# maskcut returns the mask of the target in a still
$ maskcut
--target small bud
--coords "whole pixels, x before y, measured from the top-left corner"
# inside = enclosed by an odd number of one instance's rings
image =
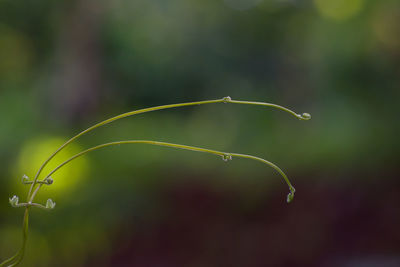
[[[28,176],[24,174],[22,178],[22,183],[25,184],[29,183],[29,177]]]
[[[293,202],[292,201],[294,197],[295,196],[291,193],[290,192],[287,196],[287,203]]]
[[[223,98],[223,102],[226,103],[230,102],[232,100],[230,96],[227,96]]]
[[[54,180],[53,181],[52,177],[47,177],[46,180],[45,179],[47,185],[49,185],[53,184]]]
[[[227,162],[228,160],[232,160],[232,156],[229,154],[223,154],[222,157],[223,161]]]
[[[15,195],[11,198],[9,198],[9,203],[10,203],[12,207],[17,207],[19,202],[19,198]]]
[[[48,199],[46,203],[46,208],[49,209],[53,209],[56,205],[56,204],[52,199]]]
[[[287,196],[287,203],[293,202],[292,201],[294,198],[295,191],[296,191],[294,187],[291,187],[290,190],[289,194]]]
[[[301,115],[302,119],[306,120],[310,120],[311,119],[311,115],[308,113],[304,113]]]

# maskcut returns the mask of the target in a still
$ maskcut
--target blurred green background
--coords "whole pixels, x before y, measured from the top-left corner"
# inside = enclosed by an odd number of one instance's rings
[[[212,155],[141,145],[130,145],[108,148],[78,159],[53,176],[54,184],[41,190],[36,201],[44,203],[50,196],[58,205],[51,213],[33,208],[27,254],[22,266],[359,266],[400,266],[400,193],[399,168],[400,2],[396,0],[196,0],[30,1],[0,0],[0,261],[12,255],[20,245],[23,210],[10,208],[7,199],[17,193],[23,200],[29,189],[20,182],[23,173],[32,177],[43,161],[68,138],[99,121],[126,111],[158,105],[221,98],[229,95],[234,99],[277,103],[301,113],[308,112],[313,116],[311,121],[300,121],[283,112],[267,108],[225,104],[217,104],[155,112],[118,121],[83,137],[54,159],[53,167],[64,159],[88,147],[110,141],[130,139],[147,139],[179,143],[263,157],[279,165],[288,175],[297,190],[294,202],[289,205],[285,203],[287,187],[275,171],[257,162],[236,158],[227,163]]]

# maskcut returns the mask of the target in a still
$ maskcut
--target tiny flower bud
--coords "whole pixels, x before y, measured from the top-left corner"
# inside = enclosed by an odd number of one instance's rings
[[[15,195],[11,198],[9,198],[9,203],[10,203],[12,207],[17,207],[19,202],[19,198]]]
[[[311,115],[308,113],[304,113],[301,115],[304,120],[308,120],[311,119]]]
[[[230,102],[232,100],[230,96],[227,96],[223,98],[223,102],[226,103]]]
[[[46,180],[46,184],[49,185],[53,184],[54,181],[53,181],[52,177],[47,177]]]
[[[24,174],[22,178],[22,182],[23,184],[27,184],[29,181],[29,177],[28,176]]]
[[[223,161],[227,162],[228,160],[232,160],[232,156],[229,154],[223,154],[222,157]]]
[[[287,203],[293,202],[292,201],[294,197],[295,191],[296,191],[294,187],[290,186],[290,191],[288,195],[287,196]]]
[[[290,192],[287,196],[287,203],[293,202],[292,201],[294,197],[294,194],[293,194]]]
[[[49,209],[53,209],[56,205],[56,204],[52,199],[48,199],[46,203],[46,208]]]

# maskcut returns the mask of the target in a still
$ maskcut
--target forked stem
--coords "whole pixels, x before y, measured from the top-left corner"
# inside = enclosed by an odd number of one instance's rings
[[[213,150],[195,147],[163,142],[144,140],[133,140],[113,142],[100,145],[90,148],[75,155],[58,166],[39,183],[38,179],[41,173],[50,160],[54,157],[63,149],[68,145],[81,136],[95,129],[120,119],[135,115],[153,111],[181,107],[217,103],[227,103],[251,105],[265,106],[279,109],[288,113],[301,120],[308,120],[312,117],[308,113],[298,114],[291,110],[275,104],[261,102],[243,101],[233,100],[228,96],[221,99],[174,104],[165,105],[137,110],[121,114],[103,121],[94,125],[74,136],[67,141],[62,145],[48,158],[44,162],[40,167],[31,184],[28,194],[23,223],[23,241],[22,246],[18,252],[12,257],[0,263],[0,267],[10,267],[18,265],[21,261],[23,257],[27,240],[29,221],[29,210],[31,206],[44,207],[39,204],[33,204],[33,200],[43,184],[49,184],[47,179],[60,168],[69,162],[89,152],[105,147],[114,145],[139,143],[170,147],[181,149],[190,150],[218,155],[222,157],[224,161],[230,160],[233,157],[238,157],[252,159],[260,161],[270,166],[279,172],[289,187],[290,192],[287,198],[287,202],[290,202],[293,198],[295,190],[285,174],[278,166],[264,159],[249,155],[233,153],[229,153]]]

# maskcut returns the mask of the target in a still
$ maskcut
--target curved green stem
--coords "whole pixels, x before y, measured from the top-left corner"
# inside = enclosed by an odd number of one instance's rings
[[[10,265],[8,264],[12,264],[12,262],[13,262],[20,256],[20,252],[22,248],[21,246],[21,249],[17,251],[17,253],[13,256],[10,258],[6,260],[1,263],[0,262],[0,267],[5,267]]]
[[[295,191],[295,189],[290,182],[286,174],[276,165],[269,161],[265,160],[265,159],[250,155],[242,154],[231,153],[230,155],[231,155],[234,157],[239,157],[246,158],[259,161],[268,165],[274,169],[279,172],[279,173],[283,178],[286,183],[289,187],[290,192],[289,193],[287,196],[287,202],[289,203],[293,200]]]
[[[208,104],[217,103],[227,103],[240,104],[253,105],[266,106],[276,108],[289,113],[290,114],[301,120],[307,120],[311,118],[311,117],[308,113],[298,114],[291,110],[281,106],[275,104],[260,102],[245,101],[241,101],[233,100],[229,96],[221,99],[183,103],[166,105],[142,109],[121,114],[103,121],[94,125],[87,129],[81,132],[70,139],[57,149],[41,166],[36,174],[28,194],[28,199],[39,176],[42,171],[49,161],[58,153],[65,147],[76,139],[85,134],[97,128],[110,123],[119,119],[125,118],[131,116],[143,113],[159,110],[181,107],[188,106]]]
[[[308,113],[306,113],[298,114],[291,110],[282,106],[276,104],[260,102],[246,101],[230,100],[229,103],[239,104],[256,105],[271,107],[279,109],[283,111],[287,112],[297,118],[301,120],[307,120],[311,119],[311,115]]]
[[[184,145],[164,142],[147,140],[129,140],[125,141],[119,141],[102,144],[85,150],[73,156],[65,161],[59,165],[54,169],[46,176],[44,180],[52,175],[62,167],[73,160],[88,153],[105,147],[118,145],[125,144],[148,144],[168,147],[199,152],[207,153],[217,155],[222,157],[226,161],[232,159],[232,157],[245,158],[256,160],[268,165],[278,171],[285,181],[289,187],[290,192],[289,194],[293,195],[295,191],[294,187],[291,184],[285,173],[277,166],[271,162],[261,158],[245,154],[231,153],[214,150]],[[39,185],[36,189],[31,198],[29,202],[32,202],[41,185]]]
[[[47,159],[45,161],[40,167],[34,178],[33,183],[30,188],[28,195],[28,199],[31,194],[35,184],[40,174],[49,161],[56,155],[64,148],[78,138],[83,135],[97,128],[110,123],[117,120],[131,116],[139,114],[153,111],[166,109],[187,106],[198,105],[215,103],[224,102],[224,99],[220,99],[216,100],[201,101],[175,104],[165,105],[137,110],[124,113],[108,119],[98,123],[94,125],[74,136],[67,141],[62,145]]]
[[[212,150],[188,146],[154,141],[138,140],[114,142],[105,144],[90,148],[82,152],[77,154],[57,167],[42,181],[38,182],[39,177],[44,168],[52,158],[56,156],[61,150],[81,136],[95,129],[120,119],[135,115],[153,111],[181,107],[217,103],[227,103],[253,105],[265,106],[279,109],[288,113],[301,120],[308,120],[312,117],[308,113],[298,114],[291,110],[275,104],[261,102],[243,101],[232,100],[229,96],[221,99],[173,104],[141,109],[121,114],[98,123],[79,133],[71,138],[62,145],[52,154],[46,159],[37,172],[30,186],[27,198],[27,202],[31,204],[37,193],[48,177],[60,168],[72,160],[89,152],[103,147],[120,144],[137,143],[144,143],[162,146],[167,146],[177,148],[209,153],[222,156],[225,161],[232,158],[232,156],[253,159],[260,161],[272,167],[280,173],[289,187],[290,191],[288,198],[288,202],[292,201],[295,190],[282,170],[272,163],[263,159],[248,155],[240,154],[233,154]],[[0,267],[9,266],[16,266],[22,259],[24,254],[28,231],[29,211],[29,206],[27,206],[25,212],[23,224],[23,244],[21,249],[12,257],[4,262],[0,263]]]

